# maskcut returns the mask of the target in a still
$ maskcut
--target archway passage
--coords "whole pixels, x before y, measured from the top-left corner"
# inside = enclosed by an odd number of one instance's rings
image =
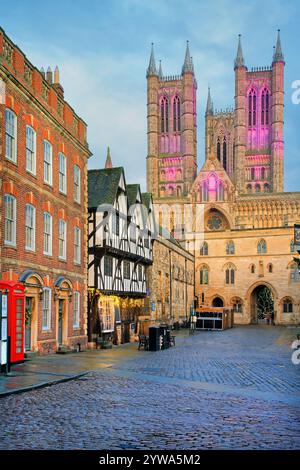
[[[213,299],[212,306],[215,307],[223,307],[224,305],[223,301],[220,297],[216,297]]]
[[[251,323],[258,324],[256,323],[265,324],[272,324],[274,321],[274,298],[272,290],[268,286],[264,285],[258,285],[253,291],[251,295]]]

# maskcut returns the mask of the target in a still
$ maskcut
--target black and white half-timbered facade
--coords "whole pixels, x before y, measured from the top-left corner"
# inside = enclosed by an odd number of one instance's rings
[[[130,341],[134,336],[139,315],[143,314],[144,300],[148,291],[146,279],[146,268],[152,263],[153,247],[153,236],[155,229],[154,209],[151,195],[147,193],[141,193],[139,184],[126,185],[123,167],[94,170],[90,170],[88,175],[89,197],[89,214],[88,218],[89,230],[88,250],[89,254],[88,276],[89,294],[89,340],[93,341],[100,336],[103,340],[110,336],[116,343]]]

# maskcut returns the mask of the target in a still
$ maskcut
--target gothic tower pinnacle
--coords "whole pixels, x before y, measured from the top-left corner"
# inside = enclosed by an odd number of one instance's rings
[[[242,48],[241,41],[241,34],[239,34],[238,45],[237,53],[235,61],[235,67],[233,68],[244,67],[245,65]]]
[[[284,62],[284,56],[282,51],[280,33],[280,29],[278,29],[277,39],[276,46],[273,57],[273,63],[276,62]]]
[[[152,75],[156,75],[157,77],[157,72],[155,60],[154,53],[154,45],[155,44],[151,43],[151,52],[150,56],[149,65],[147,71],[147,78]]]

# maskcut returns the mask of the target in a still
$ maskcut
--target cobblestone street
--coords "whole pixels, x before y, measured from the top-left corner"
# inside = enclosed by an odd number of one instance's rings
[[[20,394],[1,398],[1,422],[0,449],[213,449],[300,449],[300,366],[292,365],[289,333],[286,328],[272,327],[238,327],[224,332],[200,332],[190,337],[185,333],[180,333],[176,339],[176,347],[161,352],[133,351],[138,345],[127,345],[114,349],[113,353],[121,359],[112,361],[111,367],[96,370],[76,380]],[[99,361],[106,352],[99,351]]]

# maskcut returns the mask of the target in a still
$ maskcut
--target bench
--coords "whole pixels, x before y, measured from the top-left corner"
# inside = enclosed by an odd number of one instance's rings
[[[145,335],[139,335],[139,342],[138,349],[139,351],[142,346],[145,349],[143,350],[148,350],[149,346],[149,337]]]

